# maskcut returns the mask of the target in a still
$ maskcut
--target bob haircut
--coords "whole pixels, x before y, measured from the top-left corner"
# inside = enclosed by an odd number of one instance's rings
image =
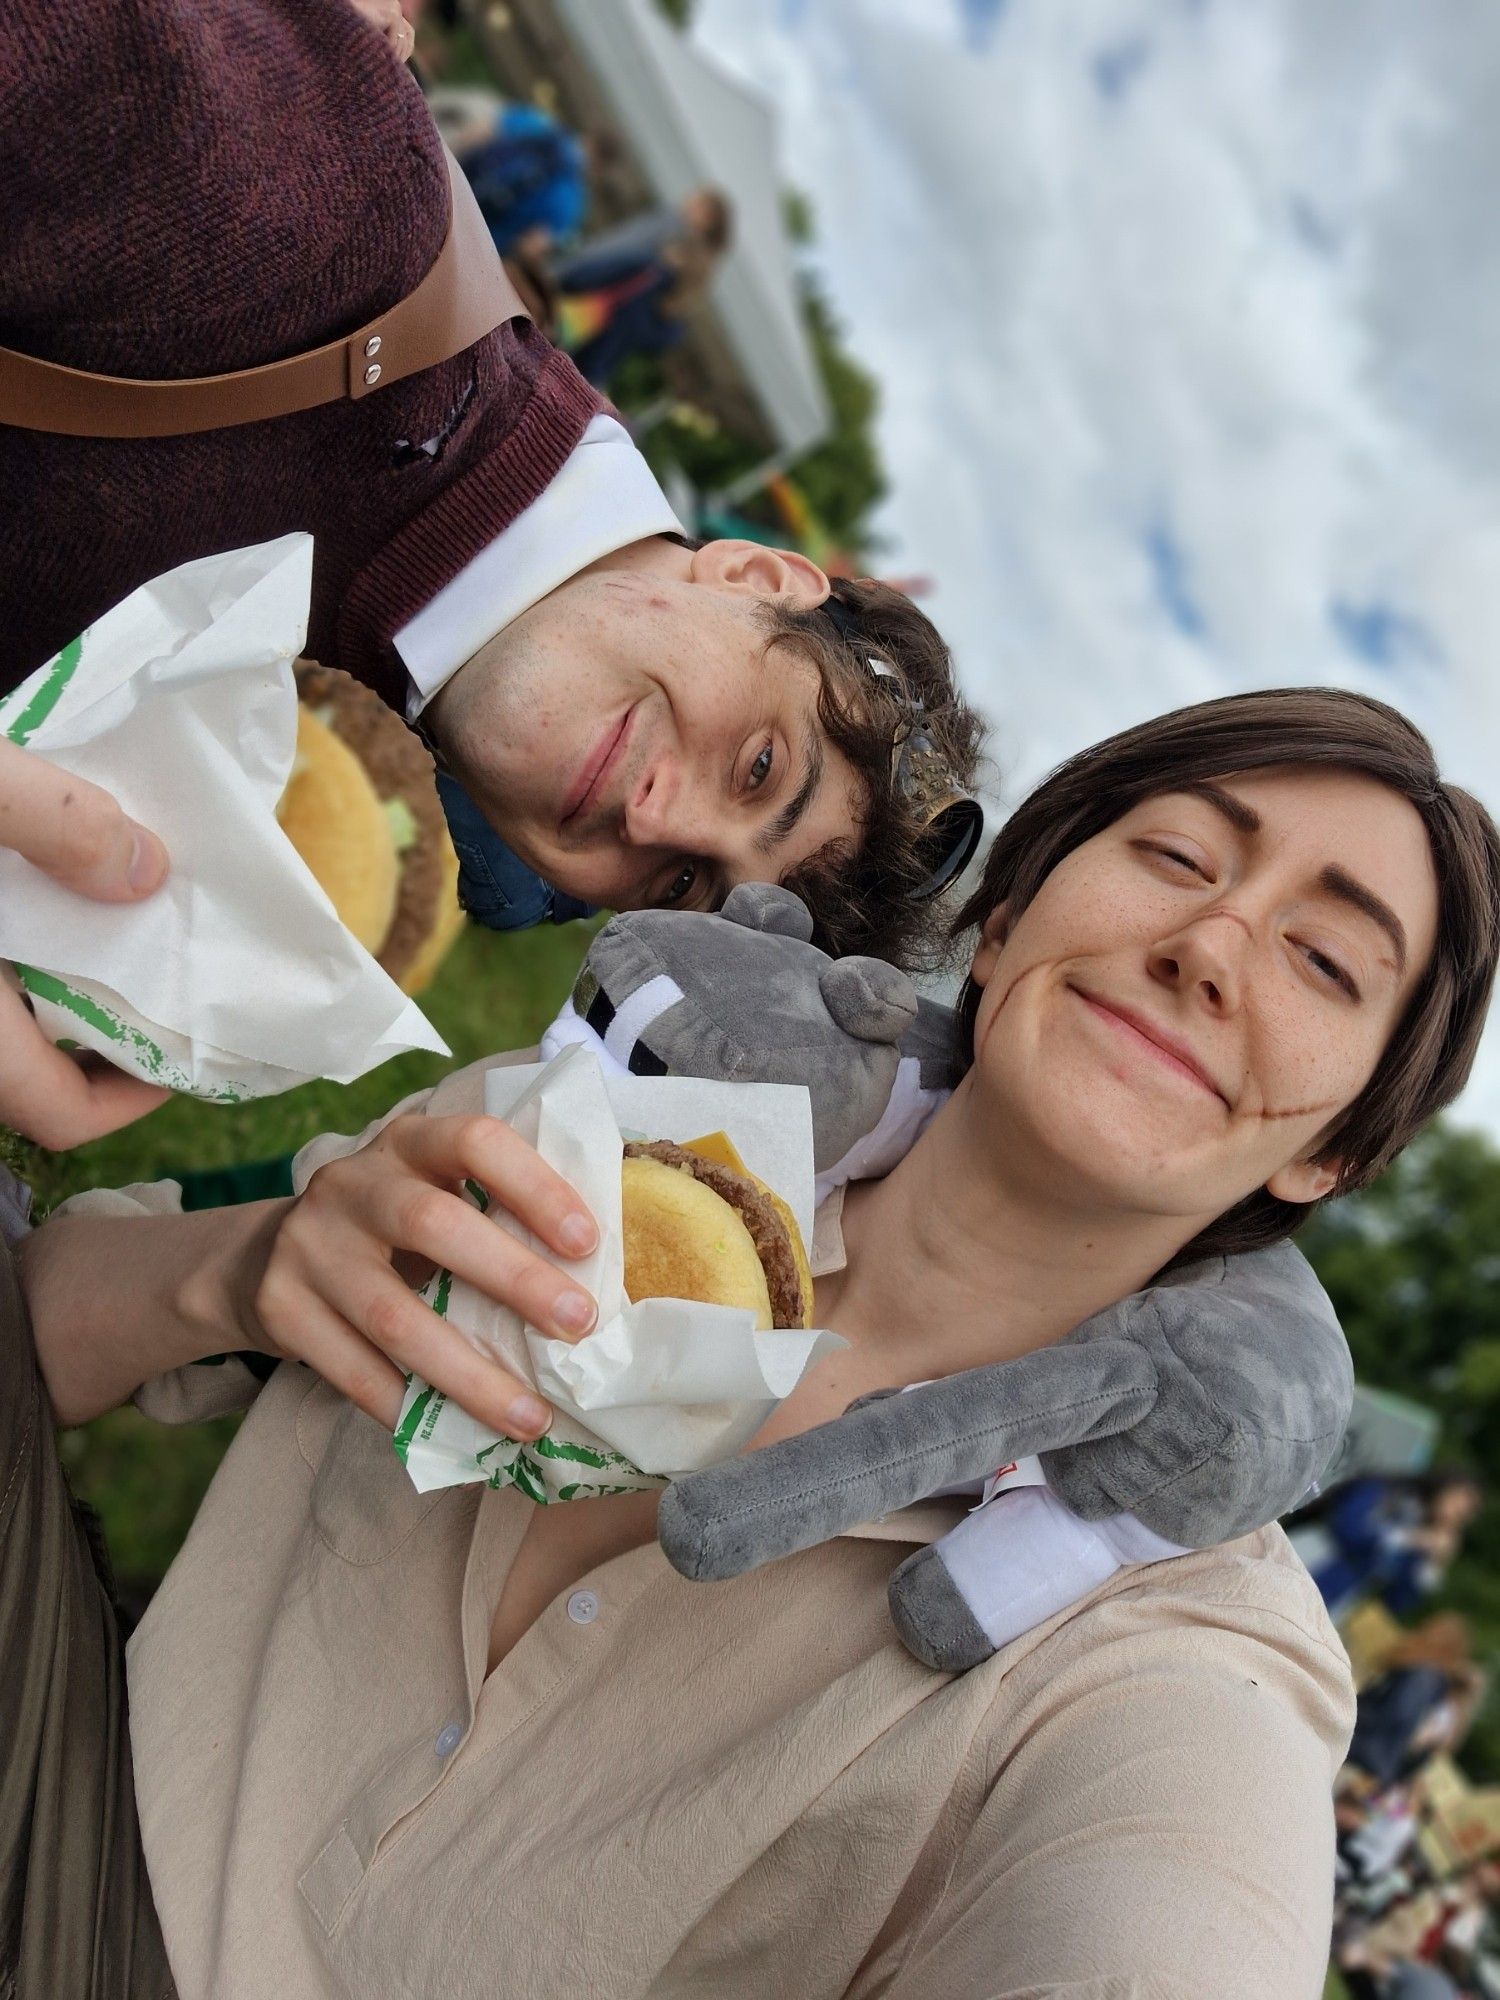
[[[1500,837],[1488,813],[1469,793],[1441,782],[1427,739],[1397,711],[1374,699],[1337,689],[1290,689],[1247,693],[1183,708],[1115,736],[1065,762],[1026,799],[1002,829],[989,853],[982,880],[954,922],[954,935],[982,922],[1003,902],[1019,916],[1059,861],[1149,797],[1254,770],[1297,765],[1349,769],[1377,780],[1413,804],[1426,829],[1437,881],[1438,921],[1434,950],[1367,1086],[1322,1135],[1318,1158],[1340,1169],[1330,1199],[1368,1184],[1462,1088],[1469,1074],[1484,1023],[1500,949]],[[1173,1263],[1265,1247],[1292,1234],[1318,1204],[1287,1204],[1260,1188],[1199,1233]],[[962,1060],[970,1061],[979,992],[967,984],[958,1004]]]

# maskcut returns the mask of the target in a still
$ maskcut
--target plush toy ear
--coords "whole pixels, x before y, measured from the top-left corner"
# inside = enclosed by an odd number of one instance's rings
[[[853,957],[831,962],[823,968],[819,982],[820,992],[834,1022],[850,1036],[870,1043],[897,1043],[917,1013],[917,994],[910,980],[894,967],[876,959]]]
[[[791,936],[807,943],[812,939],[814,927],[813,919],[805,904],[792,892],[777,885],[758,883],[742,883],[733,889],[718,913],[723,919],[756,931]]]

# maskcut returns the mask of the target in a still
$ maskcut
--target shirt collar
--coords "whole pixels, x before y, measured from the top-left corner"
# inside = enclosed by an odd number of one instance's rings
[[[642,454],[616,418],[596,415],[557,476],[531,506],[476,556],[394,635],[394,645],[409,673],[407,720],[414,720],[445,683],[494,636],[543,597],[604,555],[653,535],[683,531]]]

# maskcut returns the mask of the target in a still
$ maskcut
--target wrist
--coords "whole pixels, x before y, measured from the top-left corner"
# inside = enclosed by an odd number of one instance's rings
[[[280,1359],[280,1350],[262,1325],[254,1306],[277,1231],[293,1200],[289,1197],[216,1210],[204,1215],[201,1253],[184,1264],[178,1276],[174,1304],[177,1320],[188,1330],[202,1357],[235,1349],[249,1349]]]

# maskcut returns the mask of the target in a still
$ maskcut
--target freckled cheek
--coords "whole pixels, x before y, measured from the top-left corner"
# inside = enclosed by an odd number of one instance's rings
[[[1331,1022],[1321,1009],[1310,1013],[1286,1001],[1263,1006],[1252,1046],[1257,1108],[1280,1116],[1333,1115],[1353,1101],[1371,1076],[1380,1054],[1378,1041],[1353,1022]]]

